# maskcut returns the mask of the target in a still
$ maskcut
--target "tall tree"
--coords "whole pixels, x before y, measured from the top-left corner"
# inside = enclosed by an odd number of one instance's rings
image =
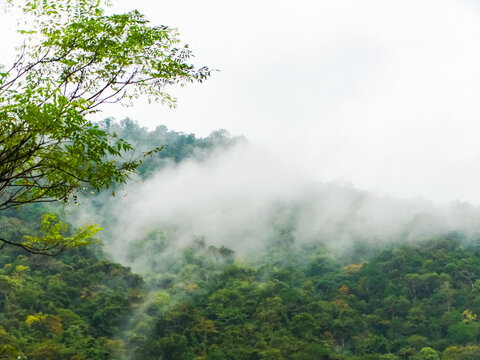
[[[166,26],[151,26],[145,17],[137,11],[120,14],[106,15],[102,0],[8,0],[11,6],[17,6],[23,11],[27,25],[18,31],[26,36],[26,41],[19,47],[16,59],[10,67],[3,67],[0,74],[0,210],[41,202],[67,201],[79,191],[86,189],[99,190],[125,181],[148,153],[127,161],[112,161],[112,156],[118,157],[132,149],[130,144],[89,121],[89,116],[98,110],[101,105],[114,102],[129,102],[141,95],[147,95],[151,100],[174,105],[176,100],[167,92],[167,86],[205,80],[210,74],[208,67],[197,68],[189,61],[192,55],[187,46],[180,46],[177,31]],[[21,246],[32,252],[48,253],[75,244],[60,241],[47,245],[41,243],[19,242],[9,239],[0,239],[5,243]]]

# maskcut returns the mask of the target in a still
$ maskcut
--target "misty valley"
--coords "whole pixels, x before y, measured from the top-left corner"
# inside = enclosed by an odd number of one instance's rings
[[[2,246],[0,257],[0,359],[73,360],[105,359],[180,360],[310,360],[314,359],[363,360],[453,360],[480,359],[480,213],[478,208],[463,202],[439,205],[423,200],[401,200],[360,191],[345,183],[315,183],[284,161],[221,129],[204,138],[169,130],[164,125],[150,131],[129,118],[117,123],[107,118],[100,126],[132,144],[137,154],[160,146],[164,148],[145,158],[130,182],[97,192],[86,189],[66,205],[43,203],[3,210],[0,219],[2,237],[19,240],[42,232],[41,221],[43,214],[52,213],[74,228],[97,222],[103,229],[92,244],[63,250],[58,256],[36,255],[15,246]]]
[[[395,1],[373,0],[227,1],[29,0],[0,0],[1,17],[0,86],[0,360],[480,360],[480,109],[477,98],[480,93],[480,9],[478,1]]]

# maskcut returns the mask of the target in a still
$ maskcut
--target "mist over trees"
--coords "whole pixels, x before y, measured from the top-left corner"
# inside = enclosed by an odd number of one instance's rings
[[[173,131],[161,124],[151,131],[131,119],[91,122],[89,117],[105,103],[131,101],[142,95],[174,107],[175,100],[167,91],[169,86],[204,80],[210,75],[208,68],[194,66],[188,46],[182,46],[175,30],[166,26],[151,26],[140,12],[108,15],[97,0],[9,0],[10,6],[18,6],[28,20],[20,31],[27,37],[14,63],[0,71],[0,327],[0,359],[32,360],[159,360],[468,360],[480,358],[480,210],[467,203],[439,205],[422,200],[400,200],[364,192],[347,185],[314,183],[295,168],[249,144],[243,137],[231,137],[226,130],[213,131],[207,138]]]
[[[396,232],[396,239],[372,242],[366,231],[346,242],[339,217],[327,237],[314,238],[294,227],[302,213],[320,214],[312,205],[322,200],[325,207],[330,193],[338,202],[344,196],[345,210],[364,218],[368,212],[359,205],[374,195],[331,185],[321,198],[311,195],[319,189],[318,184],[308,189],[300,202],[280,202],[270,210],[270,234],[249,253],[243,249],[249,238],[215,238],[199,232],[188,234],[179,232],[179,225],[160,221],[144,232],[126,234],[136,237],[124,249],[124,261],[140,271],[140,276],[122,265],[111,262],[111,246],[120,246],[109,227],[117,227],[115,209],[103,201],[123,197],[121,188],[113,188],[118,193],[112,198],[110,190],[78,200],[91,216],[98,216],[105,228],[103,243],[66,251],[55,258],[38,257],[19,248],[4,248],[0,256],[0,339],[3,359],[58,359],[342,359],[346,360],[387,359],[469,359],[478,357],[480,298],[477,288],[480,277],[479,238],[474,231],[443,231],[417,238]],[[224,130],[203,138],[168,130],[164,125],[150,131],[129,119],[118,122],[107,119],[100,127],[117,133],[142,151],[144,147],[164,146],[163,150],[154,154],[138,167],[138,176],[131,179],[139,186],[156,180],[160,174],[203,166],[212,172],[212,157],[218,166],[217,152],[247,156],[244,138],[230,138]],[[38,230],[38,217],[51,205],[37,204],[19,210],[11,209],[2,213],[0,224],[10,238],[19,239]],[[465,206],[455,209],[475,220],[475,209]],[[402,218],[403,211],[394,211],[386,223]],[[141,195],[135,185],[126,197],[134,199]],[[225,160],[235,159],[241,171],[246,172],[239,157],[228,156]],[[405,231],[412,230],[411,223],[399,221]],[[251,174],[257,182],[265,180],[259,172]],[[392,209],[392,202],[387,202],[380,210]],[[416,214],[424,214],[429,207],[420,207]],[[130,215],[133,222],[141,220],[138,214]],[[369,233],[376,238],[382,234],[379,230]],[[197,182],[206,181],[194,173]],[[218,191],[218,183],[209,179]],[[434,224],[428,216],[425,223]]]
[[[0,337],[3,358],[54,359],[340,359],[348,360],[395,359],[470,359],[478,357],[480,295],[477,290],[480,273],[478,236],[471,232],[448,232],[425,239],[399,238],[395,241],[373,242],[366,236],[353,239],[340,251],[335,245],[343,234],[330,233],[328,238],[302,242],[303,233],[295,232],[293,225],[300,209],[296,203],[279,206],[267,242],[256,247],[255,253],[245,253],[241,243],[212,243],[211,238],[200,233],[180,240],[177,226],[161,224],[138,236],[130,245],[125,263],[137,265],[138,258],[142,261],[141,275],[134,274],[130,269],[111,262],[99,243],[77,249],[70,249],[55,258],[37,257],[18,248],[5,248],[0,257]],[[227,137],[223,130],[205,138],[171,131],[162,126],[150,132],[130,119],[118,123],[110,121],[109,126],[133,144],[154,145],[161,141],[170,152],[168,156],[157,154],[139,167],[138,183],[152,181],[160,173],[196,163],[211,168],[208,162],[216,149],[226,153],[245,140]],[[42,204],[18,211],[11,209],[1,217],[1,225],[13,239],[35,232]],[[103,195],[111,198],[110,189],[89,199],[80,199],[82,207],[101,207]],[[343,191],[355,201],[368,198],[367,194],[350,189]],[[112,241],[107,227],[119,225],[106,221],[105,250]],[[101,215],[107,221],[106,207]]]

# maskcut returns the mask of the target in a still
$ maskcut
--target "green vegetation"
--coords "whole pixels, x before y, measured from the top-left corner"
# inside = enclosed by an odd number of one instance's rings
[[[479,242],[468,243],[457,234],[414,245],[395,245],[388,249],[371,249],[376,255],[369,259],[357,257],[335,257],[324,246],[282,247],[280,242],[249,262],[236,260],[233,250],[208,245],[203,239],[198,239],[189,246],[180,250],[163,265],[168,271],[149,274],[147,283],[124,267],[103,260],[91,250],[71,250],[56,259],[22,255],[11,251],[2,254],[0,276],[1,342],[34,359],[349,359],[475,359],[480,353],[479,341],[480,281]],[[153,259],[165,249],[165,242],[159,242],[156,255],[154,247],[148,248]]]
[[[220,146],[228,147],[240,139],[230,139],[224,130],[205,138],[169,131],[163,125],[151,132],[128,119],[116,124],[108,119],[97,125],[87,119],[101,104],[131,100],[141,95],[173,106],[175,101],[166,91],[167,86],[205,80],[210,70],[191,65],[188,47],[180,46],[176,31],[165,26],[152,27],[138,11],[107,16],[98,0],[21,0],[8,2],[19,6],[29,20],[21,31],[27,38],[13,65],[0,71],[0,250],[0,359],[73,360],[141,359],[146,360],[307,360],[314,359],[359,360],[463,360],[480,358],[480,255],[480,240],[460,234],[451,234],[415,243],[397,243],[374,248],[367,242],[352,242],[349,251],[334,254],[325,242],[303,242],[288,231],[290,216],[295,216],[295,208],[275,224],[275,235],[254,257],[244,258],[225,246],[212,245],[200,235],[185,246],[174,245],[174,229],[158,229],[136,242],[128,254],[132,261],[148,251],[147,273],[143,278],[122,265],[111,262],[93,237],[101,228],[94,226],[75,228],[65,222],[62,207],[47,204],[65,202],[83,192],[113,191],[135,172],[144,180],[166,165],[178,163],[190,157],[201,159]],[[102,196],[93,197],[93,206],[102,207]],[[55,255],[59,257],[40,257],[33,254]],[[126,152],[134,154],[124,161]]]
[[[72,249],[54,258],[33,256],[33,251],[19,247],[2,247],[0,258],[0,359],[124,359],[127,353],[124,337],[133,315],[144,307],[149,294],[141,277],[132,273],[128,268],[108,261],[97,243],[86,248]],[[159,126],[155,132],[150,132],[129,119],[116,124],[108,120],[101,127],[110,132],[117,131],[135,146],[139,140],[147,149],[163,145],[167,153],[155,153],[139,166],[138,172],[143,175],[164,165],[172,152],[176,154],[170,161],[179,161],[190,156],[205,154],[216,146],[226,145],[234,141],[223,131],[215,132],[210,137],[202,138],[166,130],[164,126]],[[57,242],[54,235],[61,236],[63,241],[80,241],[78,235],[88,231],[90,236],[99,229],[89,226],[72,231],[71,227],[62,221],[64,208],[58,205],[39,203],[19,209],[9,208],[1,212],[0,223],[2,236],[13,240],[20,244],[36,243],[49,244]]]
[[[179,46],[178,33],[166,26],[150,26],[146,18],[137,11],[121,14],[107,15],[102,7],[102,1],[92,0],[11,0],[24,14],[23,27],[18,31],[26,36],[26,41],[19,47],[16,59],[9,67],[0,67],[0,201],[0,211],[33,203],[67,201],[84,189],[99,191],[116,183],[124,183],[145,157],[160,149],[151,149],[135,158],[124,162],[121,155],[133,149],[129,143],[88,120],[89,116],[105,103],[128,101],[142,95],[147,95],[149,99],[173,105],[175,101],[166,90],[167,86],[205,80],[210,75],[206,67],[198,69],[190,62],[191,53],[186,46]],[[58,238],[55,243],[32,242],[24,243],[1,237],[2,243],[21,247],[35,253],[54,254],[66,247],[78,246],[86,243],[86,238],[74,242]]]
[[[295,208],[277,222],[270,242],[249,259],[224,246],[211,244],[200,234],[183,247],[174,243],[174,229],[160,228],[136,242],[128,254],[132,261],[148,251],[147,273],[143,278],[122,265],[111,262],[93,237],[100,229],[97,225],[75,228],[65,221],[62,207],[47,204],[65,202],[83,192],[115,191],[134,171],[144,180],[163,167],[193,157],[201,159],[220,146],[228,147],[240,139],[230,139],[225,131],[218,131],[206,138],[170,131],[162,125],[151,132],[128,119],[116,124],[108,119],[97,125],[87,119],[102,104],[133,99],[146,93],[152,100],[174,104],[175,100],[166,91],[166,86],[205,80],[210,70],[191,65],[188,47],[176,47],[179,42],[175,31],[165,26],[152,27],[138,11],[107,16],[97,0],[21,0],[8,2],[18,5],[30,20],[21,32],[28,36],[12,66],[0,72],[0,273],[0,359],[65,360],[149,359],[176,360],[298,360],[322,359],[343,360],[463,360],[480,358],[480,239],[455,233],[416,242],[398,242],[374,247],[366,241],[351,241],[348,251],[333,254],[327,242],[297,240],[288,229],[290,218],[295,216]],[[93,206],[102,207],[101,196],[93,197]],[[124,161],[125,152],[134,152],[132,160]],[[33,254],[55,255],[59,257],[40,257]]]
[[[157,151],[142,159],[136,171],[142,178],[146,178],[154,172],[164,167],[169,164],[178,163],[185,159],[194,157],[199,158],[204,158],[210,154],[214,149],[231,146],[237,142],[244,139],[241,137],[231,138],[228,132],[223,129],[212,132],[208,137],[202,138],[198,138],[193,134],[186,134],[169,130],[166,126],[162,125],[157,126],[155,130],[150,131],[133,120],[127,118],[118,123],[111,119],[106,119],[100,124],[101,128],[108,132],[128,141],[132,146],[135,155],[147,153],[154,149],[161,149],[161,151]]]
[[[122,326],[134,310],[139,307],[143,299],[143,282],[140,277],[131,273],[128,268],[99,259],[91,250],[84,249],[73,251],[58,258],[19,255],[10,248],[1,255],[0,288],[0,337],[4,352],[0,358],[11,359],[23,358],[36,359],[120,359],[124,350],[122,341],[116,339],[121,333]]]
[[[184,247],[174,247],[173,229],[159,229],[135,244],[130,255],[132,259],[145,253],[149,254],[146,267],[152,270],[142,278],[121,265],[110,262],[97,243],[84,248],[70,249],[55,258],[35,256],[19,248],[4,248],[0,255],[0,359],[23,359],[206,359],[213,360],[292,359],[383,360],[418,359],[477,359],[480,355],[480,322],[480,240],[455,233],[416,243],[396,243],[374,246],[364,242],[354,242],[341,254],[330,251],[327,243],[315,242],[302,244],[291,237],[288,227],[288,216],[276,223],[275,234],[267,247],[253,257],[245,258],[233,249],[209,244],[208,239],[197,237]],[[103,125],[134,144],[145,146],[167,145],[137,169],[142,177],[147,177],[162,166],[193,156],[202,157],[217,146],[227,146],[236,142],[221,131],[204,138],[170,131],[161,126],[154,131],[148,131],[129,119],[117,124],[107,120]],[[19,211],[12,209],[4,212],[0,224],[7,237],[18,239],[26,235],[35,236],[41,230],[38,219],[44,212],[57,212],[60,220],[63,214],[56,209],[39,204]]]
[[[450,235],[417,244],[397,244],[385,249],[370,249],[371,257],[367,258],[358,255],[344,256],[333,256],[324,245],[318,244],[300,247],[289,246],[279,237],[274,245],[249,262],[234,260],[232,252],[209,246],[203,240],[193,243],[167,265],[168,273],[159,273],[149,277],[149,283],[157,289],[142,318],[126,335],[127,347],[133,351],[133,358],[144,359],[438,359],[475,359],[480,354],[479,339],[480,281],[479,242],[467,243],[465,238],[457,234]],[[364,253],[366,244],[356,244]]]

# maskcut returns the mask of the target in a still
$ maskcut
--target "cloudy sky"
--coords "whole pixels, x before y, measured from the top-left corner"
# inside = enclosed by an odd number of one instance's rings
[[[179,98],[179,106],[174,111],[141,101],[131,108],[116,107],[104,108],[104,114],[119,119],[128,116],[152,128],[163,123],[171,129],[205,135],[218,128],[225,128],[235,135],[243,134],[254,143],[288,162],[294,163],[321,181],[346,180],[358,188],[408,198],[423,197],[443,202],[457,199],[480,204],[480,8],[478,1],[410,0],[335,0],[259,1],[245,0],[239,3],[214,0],[153,1],[149,0],[113,0],[115,11],[127,11],[135,7],[146,15],[154,24],[163,24],[178,28],[182,38],[195,53],[197,63],[221,70],[205,83],[171,91]]]

